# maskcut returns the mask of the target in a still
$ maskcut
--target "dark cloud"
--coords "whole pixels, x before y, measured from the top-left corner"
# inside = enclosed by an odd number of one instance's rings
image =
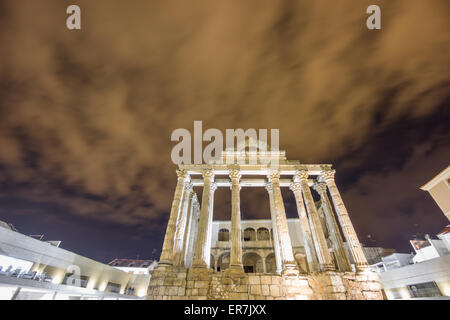
[[[43,207],[57,216],[65,215],[98,223],[118,223],[129,228],[144,226],[148,232],[162,235],[176,180],[170,157],[170,133],[177,128],[192,128],[193,120],[203,120],[204,128],[280,128],[280,144],[290,158],[308,162],[336,163],[345,198],[363,234],[382,229],[380,215],[391,213],[396,228],[384,228],[386,245],[396,246],[403,221],[428,220],[421,211],[434,204],[416,188],[445,166],[449,153],[449,133],[444,119],[448,119],[449,57],[448,1],[376,1],[382,8],[382,31],[368,31],[365,26],[365,10],[372,1],[186,1],[1,1],[0,37],[2,41],[0,71],[0,162],[1,204],[26,202],[33,203],[21,214],[40,215]],[[243,211],[247,217],[268,217],[266,200],[253,203],[249,195],[262,199],[265,191],[261,189],[244,196]],[[82,9],[82,31],[68,31],[65,27],[65,10],[68,4],[79,4]],[[227,218],[226,191],[218,191],[216,206],[219,218]],[[404,139],[394,139],[403,132],[411,133]],[[415,126],[421,126],[423,134],[414,134]],[[289,214],[296,207],[286,204]],[[6,217],[16,217],[10,210]]]

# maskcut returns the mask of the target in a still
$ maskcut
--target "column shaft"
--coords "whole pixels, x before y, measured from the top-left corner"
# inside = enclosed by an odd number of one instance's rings
[[[327,195],[327,187],[325,183],[321,182],[316,182],[314,186],[315,189],[319,194],[321,198],[322,206],[325,215],[325,219],[327,227],[329,231],[329,235],[332,242],[334,251],[336,256],[336,261],[338,265],[339,270],[344,271],[351,271],[350,262],[346,251],[343,242],[339,229],[331,204]]]
[[[335,270],[332,260],[326,241],[321,222],[308,184],[308,172],[305,170],[298,170],[295,175],[294,180],[296,182],[300,182],[307,209],[309,214],[310,221],[310,225],[318,259],[320,268],[323,271]]]
[[[265,257],[261,257],[262,259],[262,261],[263,273],[267,273],[266,265],[266,261]]]
[[[296,201],[297,208],[300,224],[301,231],[304,242],[306,257],[309,271],[312,272],[319,271],[319,267],[316,252],[314,246],[308,219],[302,195],[302,190],[300,182],[293,182],[290,187],[294,194]]]
[[[239,170],[234,169],[230,171],[230,176],[232,183],[231,190],[232,188],[232,203],[231,226],[231,242],[230,263],[229,267],[232,269],[236,269],[239,271],[243,271],[242,254],[241,229],[240,197],[240,188],[239,181],[241,176]]]
[[[178,266],[183,265],[184,256],[183,252],[184,248],[186,231],[188,220],[188,216],[190,212],[190,208],[193,194],[192,190],[193,186],[190,182],[186,187],[183,195],[183,199],[182,203],[180,207],[180,213],[178,216],[176,227],[175,236],[174,250],[173,255],[173,263]]]
[[[212,234],[212,227],[213,217],[214,197],[214,193],[218,186],[214,183],[211,184],[210,201],[210,206],[208,218],[208,223],[206,231],[207,236],[207,240],[205,246],[206,246],[205,251],[206,249],[206,257],[207,267],[209,268],[212,266],[210,265],[211,259],[211,254]]]
[[[193,205],[195,194],[195,192],[191,189],[189,193],[189,199],[187,205],[186,212],[187,210],[186,221],[185,232],[184,232],[182,245],[181,252],[178,259],[176,262],[177,264],[182,266],[186,266],[186,257],[187,251],[189,244],[190,235],[193,222],[193,209],[194,211]]]
[[[270,208],[271,217],[272,225],[272,233],[273,239],[274,251],[276,266],[276,273],[281,273],[282,269],[281,255],[280,248],[280,242],[277,228],[276,217],[273,193],[273,189],[272,184],[268,183],[266,186],[266,188],[269,194]]]
[[[189,180],[187,173],[183,170],[177,170],[178,182],[175,191],[174,198],[172,204],[168,223],[164,239],[159,265],[161,266],[168,265],[172,265],[174,242],[176,223],[180,209],[180,203],[183,196],[184,190]]]
[[[293,255],[292,244],[291,244],[285,210],[280,187],[279,179],[280,175],[278,171],[269,175],[269,181],[272,185],[273,191],[274,206],[276,215],[276,221],[278,234],[280,241],[280,248],[282,264],[282,274],[298,274],[298,268]]]
[[[340,224],[345,238],[349,247],[349,250],[354,260],[356,269],[359,271],[365,270],[367,268],[368,264],[360,243],[350,219],[346,208],[344,204],[334,180],[335,170],[324,168],[322,171],[322,178],[326,183],[328,187],[338,218]]]
[[[200,213],[200,206],[198,202],[197,196],[195,196],[193,200],[194,200],[192,206],[192,212],[191,225],[189,235],[189,241],[185,256],[185,266],[189,268],[192,265],[193,261],[194,253],[195,249],[195,245],[197,241],[198,231],[198,225]]]
[[[208,233],[210,216],[211,204],[211,197],[213,180],[214,174],[212,170],[205,170],[203,173],[204,184],[203,186],[202,201],[200,213],[200,218],[198,226],[198,230],[197,239],[195,246],[194,260],[192,267],[206,268],[209,264],[210,257],[207,256],[208,250],[207,251]]]

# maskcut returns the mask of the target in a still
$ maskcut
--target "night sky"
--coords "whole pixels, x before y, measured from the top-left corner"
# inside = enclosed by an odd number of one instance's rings
[[[175,166],[171,161],[171,132],[179,127],[193,130],[193,120],[202,120],[204,128],[280,129],[280,146],[289,159],[309,163],[332,163],[336,169],[336,180],[360,240],[367,245],[390,247],[402,252],[410,252],[409,239],[439,232],[448,222],[429,194],[418,189],[448,165],[450,156],[450,44],[449,1],[310,0],[306,1],[241,0],[231,1],[123,1],[2,0],[0,6],[0,220],[11,223],[24,234],[44,234],[46,240],[62,240],[61,247],[103,262],[117,258],[158,258],[176,182]],[[241,209],[243,218],[266,218],[270,217],[267,194],[264,188],[241,190]],[[214,219],[229,219],[231,213],[229,188],[216,190]],[[82,12],[82,31],[69,31],[66,27],[66,7],[71,4],[80,5]],[[366,8],[373,3],[381,6],[383,29],[371,31],[366,28]],[[288,217],[296,217],[296,210],[291,191],[286,189],[283,193]]]

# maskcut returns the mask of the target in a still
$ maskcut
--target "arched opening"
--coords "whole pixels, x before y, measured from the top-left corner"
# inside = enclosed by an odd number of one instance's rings
[[[276,264],[275,255],[274,253],[270,253],[265,259],[266,263],[266,273],[276,273]]]
[[[261,227],[262,228],[258,228],[257,233],[257,239],[260,240],[269,240],[270,238],[269,230],[267,228]]]
[[[218,272],[226,270],[229,266],[230,260],[230,254],[229,252],[225,252],[219,256],[217,266],[217,270]]]
[[[220,229],[218,235],[218,241],[229,241],[229,230],[227,229]]]
[[[244,231],[244,241],[255,241],[256,239],[256,234],[254,229],[252,228],[246,228]]]
[[[263,269],[262,258],[257,253],[251,252],[243,255],[243,261],[244,271],[247,273],[264,273]]]

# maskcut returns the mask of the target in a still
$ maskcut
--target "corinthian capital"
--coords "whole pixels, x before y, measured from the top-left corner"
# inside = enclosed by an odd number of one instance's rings
[[[308,170],[305,168],[301,168],[295,171],[294,179],[294,182],[298,182],[303,180],[307,180],[309,175]]]
[[[326,183],[322,182],[316,181],[313,186],[314,190],[318,192],[321,195],[327,191],[327,187]]]
[[[322,167],[321,178],[325,181],[334,180],[335,172],[335,170],[334,170],[329,167]]]
[[[177,168],[176,172],[178,180],[184,180],[184,182],[189,182],[190,180],[190,178],[186,170],[180,169],[179,171]]]
[[[233,182],[237,180],[238,183],[242,175],[241,174],[240,170],[238,169],[233,169],[229,170],[229,175]]]
[[[289,189],[295,193],[297,192],[301,192],[301,184],[298,182],[292,182],[289,187]]]
[[[271,171],[267,176],[269,180],[271,183],[275,182],[279,182],[280,174],[280,172],[278,171]]]
[[[273,186],[271,182],[270,181],[266,183],[265,186],[266,189],[269,193],[273,191]]]
[[[182,178],[182,179],[186,177],[187,175],[187,171],[183,169],[177,169],[176,172],[178,178]]]
[[[202,171],[202,175],[205,180],[208,179],[208,180],[212,180],[214,177],[214,170],[212,169],[206,169]]]

